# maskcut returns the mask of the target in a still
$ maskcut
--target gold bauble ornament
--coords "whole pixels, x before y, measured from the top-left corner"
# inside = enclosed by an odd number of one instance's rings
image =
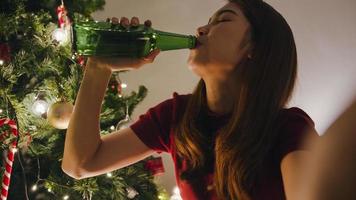
[[[50,124],[54,127],[58,129],[67,129],[70,119],[71,115],[73,111],[73,106],[71,103],[63,101],[59,101],[61,102],[57,102],[51,105],[47,112],[47,119]]]

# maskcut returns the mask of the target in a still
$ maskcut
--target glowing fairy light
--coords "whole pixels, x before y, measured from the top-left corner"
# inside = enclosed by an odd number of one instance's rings
[[[65,43],[68,39],[68,34],[66,30],[62,28],[58,28],[54,30],[52,34],[52,39],[60,43],[61,44]]]
[[[173,192],[173,194],[170,198],[170,200],[182,200],[181,196],[180,195],[180,191],[178,187],[176,187],[178,186],[174,187]]]
[[[128,85],[125,83],[121,83],[121,86],[123,89],[127,88]]]
[[[13,153],[17,153],[18,152],[18,148],[13,148],[11,149]]]
[[[45,100],[39,99],[35,101],[32,107],[32,109],[33,113],[37,116],[41,116],[42,114],[46,113],[49,106],[49,105]]]
[[[37,190],[38,188],[37,184],[34,184],[31,188],[31,189],[33,192]]]

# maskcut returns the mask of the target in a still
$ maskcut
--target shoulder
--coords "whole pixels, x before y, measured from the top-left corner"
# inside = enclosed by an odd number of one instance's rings
[[[185,107],[186,106],[189,99],[191,95],[192,94],[179,94],[176,92],[175,91],[172,95],[172,97],[161,102],[157,105],[156,104],[155,108],[166,107],[166,108],[169,107],[172,109]]]
[[[275,147],[276,158],[280,161],[287,154],[293,151],[298,150],[306,150],[310,148],[306,144],[310,141],[317,139],[319,135],[315,129],[315,124],[311,117],[303,110],[297,107],[290,108],[282,109],[277,119],[277,123],[279,127],[278,132],[277,143]]]
[[[312,118],[303,110],[297,107],[293,107],[289,108],[286,108],[281,110],[278,117],[277,122],[279,125],[281,134],[284,135],[299,134],[305,134],[305,132],[315,132],[316,134],[315,128],[315,124]]]
[[[282,109],[279,115],[278,119],[279,123],[281,123],[282,128],[294,128],[297,126],[301,126],[307,128],[305,127],[314,128],[315,126],[315,124],[311,117],[303,110],[300,108],[296,107],[292,107],[290,108],[286,108]]]
[[[172,96],[171,100],[173,104],[179,104],[177,105],[183,104],[187,104],[188,101],[192,94],[188,93],[190,94],[179,94],[176,92],[175,92],[172,94],[173,98]]]
[[[172,95],[172,97],[161,102],[155,106],[150,108],[148,112],[151,113],[155,113],[165,118],[169,118],[174,121],[176,120],[178,116],[182,115],[184,112],[191,94],[179,94],[175,91]]]

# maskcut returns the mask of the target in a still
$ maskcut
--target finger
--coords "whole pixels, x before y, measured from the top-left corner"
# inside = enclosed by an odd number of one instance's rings
[[[132,17],[131,20],[131,24],[132,26],[136,26],[139,25],[139,21],[138,17]]]
[[[125,17],[121,17],[120,22],[121,25],[127,28],[129,25],[129,19]]]
[[[153,56],[151,57],[155,57],[162,51],[160,49],[156,49],[154,50],[149,54]]]
[[[119,24],[119,19],[115,17],[112,17],[111,22],[113,24]]]
[[[150,20],[146,20],[144,23],[145,26],[150,27],[152,26],[152,22]]]
[[[160,49],[156,49],[154,50],[150,53],[150,54],[143,58],[143,60],[147,61],[148,62],[153,62],[156,57],[160,52]]]

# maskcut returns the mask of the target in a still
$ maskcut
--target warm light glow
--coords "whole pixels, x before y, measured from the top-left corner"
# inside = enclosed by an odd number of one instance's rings
[[[38,187],[37,188],[37,184],[34,184],[31,189],[32,191],[36,191]]]
[[[173,194],[170,198],[170,200],[182,200],[182,198],[181,198],[179,189],[176,185],[176,187],[174,187],[173,192]]]
[[[58,28],[57,29],[56,28],[52,34],[53,41],[54,40],[55,40],[61,44],[67,41],[67,33],[64,29]]]
[[[173,189],[173,193],[176,194],[180,194],[180,191],[178,187],[177,186]]]
[[[68,200],[69,199],[69,195],[65,195],[63,198],[64,200]]]
[[[4,60],[0,59],[0,65],[3,65],[4,64]]]
[[[53,192],[52,191],[50,188],[46,190],[49,192]]]
[[[107,177],[111,178],[112,177],[112,173],[108,172],[110,173],[105,174],[107,175]]]
[[[4,113],[3,112],[2,108],[1,110],[0,108],[0,114]]]
[[[125,83],[121,83],[121,87],[124,89],[127,88],[127,84]]]
[[[33,105],[32,108],[33,113],[37,116],[41,116],[42,114],[46,113],[49,106],[49,105],[46,101],[42,100],[36,100]]]
[[[12,152],[15,153],[19,152],[18,151],[18,149],[16,148],[12,148]]]
[[[115,130],[115,126],[111,126],[110,129],[111,130]]]

